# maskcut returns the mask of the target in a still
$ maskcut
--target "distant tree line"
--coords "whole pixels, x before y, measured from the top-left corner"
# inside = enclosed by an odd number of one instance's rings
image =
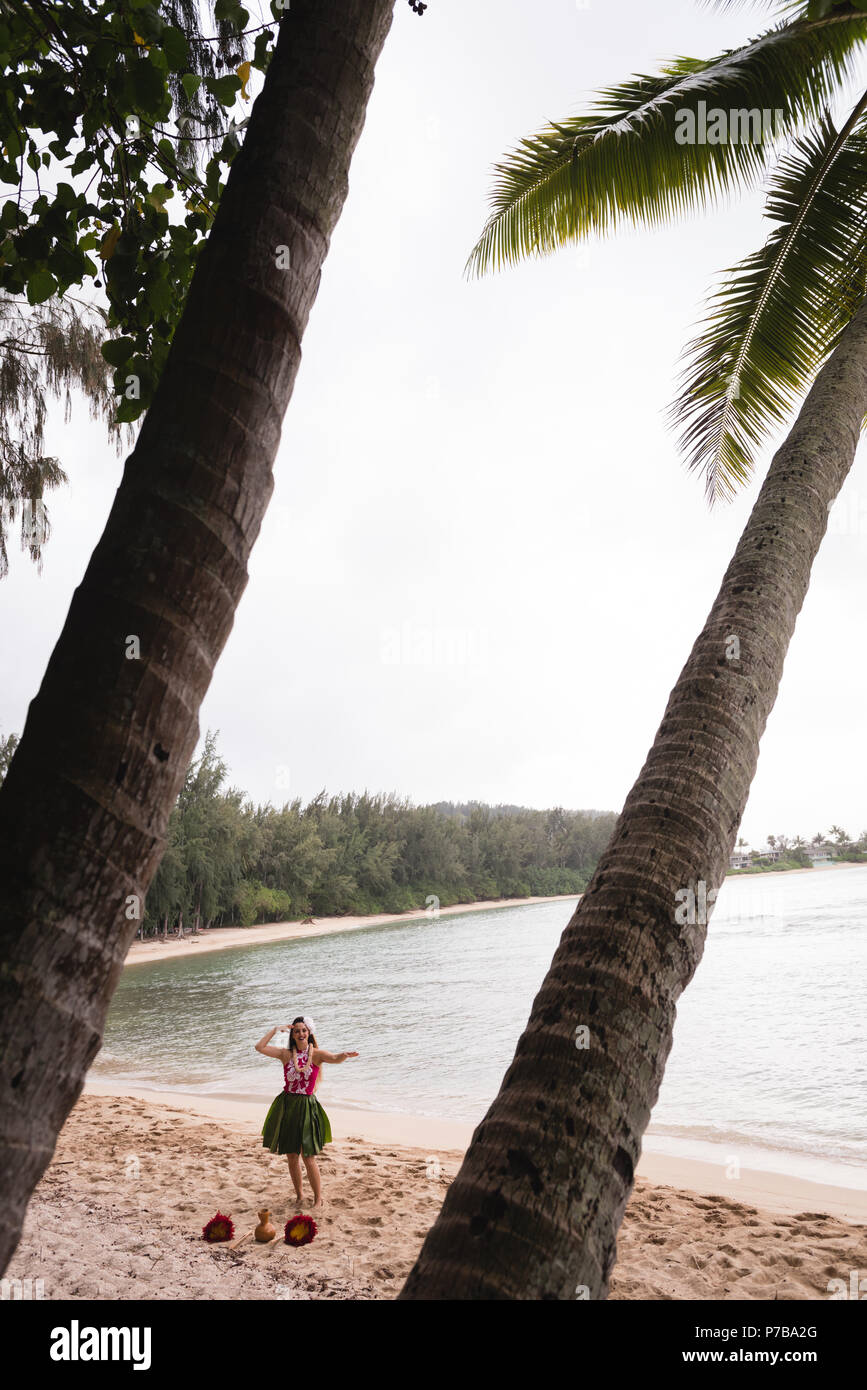
[[[447,803],[417,807],[391,794],[320,794],[303,806],[299,798],[280,807],[252,804],[241,790],[226,787],[227,765],[217,754],[215,734],[207,734],[201,756],[192,763],[169,823],[167,848],[147,895],[141,936],[148,937],[314,916],[395,912],[424,907],[431,894],[443,905],[491,899],[581,893],[617,821],[615,813]]]

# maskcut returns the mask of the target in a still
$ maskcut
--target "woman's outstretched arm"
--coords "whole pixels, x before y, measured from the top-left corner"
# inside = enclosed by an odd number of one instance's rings
[[[270,1039],[278,1032],[278,1028],[274,1027],[269,1032],[265,1034],[261,1040],[254,1045],[255,1050],[264,1055],[283,1061],[285,1060],[286,1050],[274,1047],[268,1045]]]
[[[328,1063],[341,1063],[351,1057],[356,1057],[360,1054],[356,1051],[346,1051],[338,1053],[332,1053],[322,1049],[314,1049],[313,1065],[317,1065],[323,1062]]]

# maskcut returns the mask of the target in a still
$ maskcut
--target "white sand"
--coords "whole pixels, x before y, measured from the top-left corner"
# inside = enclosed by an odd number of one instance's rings
[[[730,1151],[722,1149],[720,1163],[643,1151],[636,1174],[656,1184],[720,1194],[730,1200],[754,1203],[776,1212],[791,1213],[806,1210],[823,1211],[848,1221],[867,1225],[867,1190],[816,1182],[788,1174],[741,1166],[739,1179],[726,1177]],[[431,1151],[446,1150],[462,1154],[470,1144],[475,1124],[430,1117],[339,1107],[324,1100],[335,1138],[348,1133],[375,1144],[400,1144]],[[260,1130],[269,1099],[244,1101],[133,1087],[125,1083],[89,1079],[85,1084],[85,1095],[134,1097],[150,1104],[165,1104],[199,1116],[238,1121]]]
[[[426,918],[433,922],[437,920],[425,907],[402,913],[324,918],[311,924],[299,921],[267,924],[245,928],[215,928],[182,938],[170,937],[165,943],[161,938],[131,943],[125,966],[177,956],[350,931],[391,923],[409,922]],[[580,894],[494,900],[438,908],[439,916],[481,911],[546,902],[559,902],[577,904]],[[563,928],[569,919],[564,914]]]
[[[43,1281],[47,1299],[391,1299],[400,1290],[457,1171],[470,1128],[424,1120],[328,1107],[335,1139],[319,1159],[325,1204],[314,1243],[294,1250],[282,1241],[282,1228],[297,1209],[284,1160],[263,1150],[259,1136],[266,1105],[139,1092],[148,1099],[113,1093],[107,1083],[89,1083],[62,1132],[54,1158],[30,1204],[23,1238],[6,1277]],[[725,1179],[721,1165],[646,1154],[621,1228],[611,1294],[612,1299],[827,1299],[832,1278],[848,1284],[851,1270],[867,1270],[867,1193],[816,1184],[778,1174],[745,1170],[736,1184]],[[201,1239],[202,1227],[219,1209],[235,1222],[234,1244],[210,1247]],[[269,1207],[280,1237],[271,1245],[257,1245],[252,1238],[258,1211]],[[310,1212],[311,1200],[305,1179],[303,1210]]]

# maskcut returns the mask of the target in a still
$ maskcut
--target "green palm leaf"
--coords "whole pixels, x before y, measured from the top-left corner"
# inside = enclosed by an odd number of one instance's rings
[[[809,18],[823,17],[824,13],[829,13],[836,0],[819,0],[818,6],[815,0],[698,0],[699,4],[705,7],[723,11],[735,9],[752,8],[772,9],[779,13],[786,14],[796,13]],[[807,14],[811,10],[817,11],[821,7],[822,13]]]
[[[704,470],[709,501],[732,496],[753,470],[755,451],[774,423],[782,422],[833,347],[865,291],[865,262],[867,258],[867,125],[860,119],[867,102],[867,93],[839,134],[826,114],[818,128],[797,142],[774,171],[765,212],[777,225],[764,247],[732,268],[723,287],[713,296],[702,333],[687,346],[681,391],[670,412],[675,423],[684,426],[681,441],[691,470]]]
[[[846,5],[840,0],[699,0],[704,6],[724,11],[744,7],[772,9],[781,14],[791,15],[796,14],[809,19],[820,19],[830,15],[834,9],[857,10],[867,10],[867,0],[854,0],[854,3]]]
[[[657,76],[639,75],[600,94],[595,110],[558,123],[523,141],[496,170],[491,215],[467,263],[467,272],[479,274],[534,254],[545,254],[590,234],[608,232],[622,219],[654,225],[686,210],[702,207],[737,183],[752,185],[766,168],[769,153],[778,135],[789,135],[809,118],[819,118],[849,74],[853,50],[867,38],[867,16],[854,11],[817,21],[802,20],[773,29],[747,45],[706,61],[679,57]],[[780,129],[764,133],[762,141],[737,140],[726,143],[678,143],[684,112],[698,113],[700,101],[709,109],[780,112]]]

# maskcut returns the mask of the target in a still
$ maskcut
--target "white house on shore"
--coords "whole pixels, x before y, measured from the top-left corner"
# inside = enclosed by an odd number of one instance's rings
[[[749,867],[750,862],[750,852],[747,850],[735,850],[730,856],[730,869],[740,869]]]
[[[763,860],[775,862],[786,856],[786,851],[774,848],[757,852],[748,848],[733,851],[730,857],[730,868],[735,869],[748,868],[757,857]]]
[[[827,845],[811,846],[810,853],[813,867],[820,867],[829,865],[837,857],[839,850],[838,846],[825,844]]]
[[[730,856],[730,869],[748,868],[756,858],[774,862],[787,857],[792,847],[787,849],[771,848],[757,852],[747,848],[735,849]],[[852,842],[843,844],[827,843],[802,846],[810,857],[813,867],[823,867],[829,865],[839,858],[841,852],[855,848]]]

